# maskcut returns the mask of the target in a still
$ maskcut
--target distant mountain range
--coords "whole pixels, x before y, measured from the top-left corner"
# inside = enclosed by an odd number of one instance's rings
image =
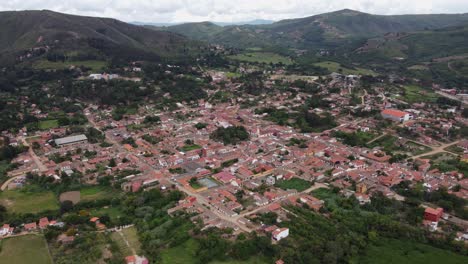
[[[435,56],[444,56],[468,51],[468,14],[402,15],[385,16],[369,14],[346,9],[339,11],[302,18],[283,20],[276,22],[256,20],[244,25],[221,25],[210,22],[189,23],[161,27],[152,25],[138,26],[113,19],[70,15],[45,10],[37,11],[0,12],[0,62],[13,61],[20,55],[33,48],[48,47],[49,51],[82,59],[105,58],[115,58],[129,60],[159,60],[165,58],[188,58],[204,50],[206,43],[217,43],[239,48],[271,48],[290,53],[292,49],[319,50],[325,49],[339,51],[359,59],[373,60],[398,58],[403,59],[408,58],[429,59]]]
[[[275,21],[271,20],[257,19],[255,20],[248,21],[234,22],[209,22],[216,25],[221,26],[245,25],[265,25],[274,23]],[[186,22],[172,23],[168,23],[160,22],[162,23],[150,22],[130,22],[131,24],[143,26],[147,26],[164,27],[174,26],[184,24],[194,23],[192,22]]]
[[[184,56],[189,52],[197,49],[197,44],[181,35],[165,31],[157,31],[108,18],[86,17],[65,14],[44,10],[42,11],[17,11],[0,12],[0,52],[2,59],[10,58],[28,49],[47,46],[55,52],[60,52],[85,57],[101,56],[131,59],[147,59],[163,57]]]
[[[218,43],[240,48],[257,47],[272,47],[276,46],[288,48],[310,49],[315,48],[335,48],[345,45],[350,45],[357,41],[364,41],[369,38],[381,36],[390,32],[411,32],[425,30],[430,30],[459,25],[468,21],[468,14],[446,14],[424,15],[394,15],[390,16],[376,15],[346,9],[339,11],[302,18],[284,20],[266,25],[220,26],[210,22],[192,23],[171,26],[158,29],[177,33],[194,39],[206,41],[212,43]]]

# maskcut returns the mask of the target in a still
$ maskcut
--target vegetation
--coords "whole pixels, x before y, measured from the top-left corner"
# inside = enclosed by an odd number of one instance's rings
[[[82,188],[81,187],[80,192],[81,201],[90,201],[102,199],[110,199],[116,197],[119,193],[113,189],[108,187],[95,186]]]
[[[321,132],[325,130],[330,129],[336,126],[335,120],[328,112],[321,115],[309,111],[305,108],[299,110],[299,112],[291,113],[286,112],[284,109],[266,108],[261,109],[257,109],[255,114],[268,114],[266,118],[271,121],[278,123],[280,125],[287,125],[295,127],[299,129],[304,133],[317,132]],[[310,105],[314,104],[314,102],[309,102]],[[291,123],[290,120],[295,120]]]
[[[2,264],[12,263],[25,264],[30,263],[45,264],[49,264],[53,263],[51,257],[47,248],[47,243],[42,235],[26,235],[16,237],[8,238],[1,241],[0,262]]]
[[[270,64],[281,64],[286,65],[291,64],[291,60],[288,58],[274,53],[266,52],[247,52],[249,53],[244,53],[231,56],[227,57],[233,60],[243,61],[248,62],[252,62]]]
[[[463,263],[467,261],[466,256],[461,256],[449,251],[443,250],[430,246],[410,241],[391,239],[380,239],[373,245],[369,246],[369,248],[365,250],[365,254],[357,259],[358,263],[372,263],[381,264],[388,263],[386,264],[395,263],[413,263],[417,264],[434,263],[446,262],[449,263]]]
[[[222,142],[226,145],[233,144],[233,145],[237,144],[242,141],[249,139],[249,134],[245,128],[246,127],[240,126],[232,126],[230,127],[225,128],[221,127],[218,127],[210,136],[211,139]]]
[[[59,209],[59,205],[57,200],[54,194],[50,191],[43,191],[33,187],[34,188],[26,188],[22,190],[11,190],[3,191],[0,195],[0,203],[6,207],[9,212],[21,214],[32,213],[37,213],[49,210],[55,210]]]
[[[286,190],[290,189],[294,189],[298,191],[299,192],[301,192],[307,189],[312,186],[312,183],[309,182],[305,180],[297,178],[293,178],[289,180],[284,180],[276,182],[275,186]]]
[[[329,71],[331,72],[335,72],[347,75],[377,75],[376,73],[370,70],[361,68],[348,68],[343,66],[339,63],[330,61],[325,61],[323,62],[319,62],[314,64],[315,66],[325,68]]]

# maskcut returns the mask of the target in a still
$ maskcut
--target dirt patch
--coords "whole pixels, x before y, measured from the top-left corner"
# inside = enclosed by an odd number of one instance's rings
[[[59,199],[61,203],[67,200],[71,201],[73,204],[77,204],[80,200],[80,192],[78,191],[69,191],[71,192],[66,192],[61,194]]]

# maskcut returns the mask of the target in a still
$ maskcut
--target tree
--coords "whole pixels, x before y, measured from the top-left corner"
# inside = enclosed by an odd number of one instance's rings
[[[60,210],[61,214],[63,214],[72,210],[74,205],[73,206],[73,202],[69,200],[66,200],[61,203]]]
[[[107,166],[112,167],[116,167],[117,166],[116,162],[114,158],[111,158],[109,162],[109,165]]]

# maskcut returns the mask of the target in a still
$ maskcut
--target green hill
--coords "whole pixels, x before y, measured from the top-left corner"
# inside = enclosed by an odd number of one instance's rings
[[[172,26],[169,29],[169,31],[183,35],[192,39],[199,40],[206,40],[219,33],[223,31],[223,27],[215,24],[211,22],[202,22],[198,23],[188,23]]]
[[[374,38],[367,41],[365,44],[355,51],[355,59],[362,57],[369,62],[381,60],[400,60],[407,61],[411,63],[428,62],[434,59],[458,55],[462,55],[468,53],[468,22],[464,25],[432,30],[428,30],[410,33],[392,34],[388,34],[383,37]]]
[[[143,58],[149,59],[163,57],[184,56],[188,53],[199,49],[197,44],[180,35],[168,32],[156,31],[147,28],[126,23],[113,19],[70,15],[45,10],[43,11],[16,11],[0,12],[0,49],[3,59],[7,56],[17,56],[26,50],[47,46],[49,51],[61,52],[67,54],[82,54],[86,57],[101,56],[138,59]]]
[[[457,25],[468,20],[468,14],[440,15],[402,15],[390,16],[374,15],[346,9],[340,11],[296,19],[283,20],[269,25],[253,25],[221,27],[204,23],[194,23],[168,27],[167,30],[197,39],[241,48],[254,47],[268,47],[275,46],[306,49],[321,48],[332,48],[341,47],[357,41],[379,36],[389,32],[410,32],[428,29],[435,29]]]

